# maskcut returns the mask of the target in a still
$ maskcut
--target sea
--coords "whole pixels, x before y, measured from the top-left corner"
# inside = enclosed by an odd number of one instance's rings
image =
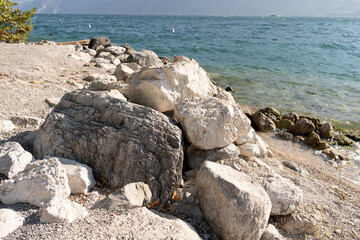
[[[235,98],[239,104],[256,106],[260,108],[273,107],[284,113],[291,112],[319,118],[323,121],[330,122],[345,129],[360,130],[360,18],[281,17],[199,16],[160,16],[138,15],[96,15],[36,14],[32,21],[34,26],[28,41],[48,40],[62,42],[86,39],[101,36],[107,37],[117,45],[128,43],[136,50],[149,49],[161,56],[183,55],[194,59],[223,87],[231,87]],[[360,143],[353,150],[355,164],[348,175],[353,174],[351,178],[360,183]]]
[[[260,108],[273,107],[284,113],[291,111],[320,118],[325,121],[360,122],[360,18],[265,17],[211,16],[159,16],[125,15],[85,15],[37,14],[33,20],[34,28],[30,35],[29,41],[50,40],[58,42],[72,41],[100,36],[108,37],[112,43],[118,44],[129,43],[135,50],[148,49],[154,51],[160,56],[184,55],[194,59],[223,87],[231,87],[234,91],[233,95],[240,104],[256,106]]]

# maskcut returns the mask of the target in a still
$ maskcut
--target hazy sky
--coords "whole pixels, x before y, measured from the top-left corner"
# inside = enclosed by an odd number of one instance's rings
[[[244,2],[247,2],[254,13],[259,13],[264,12],[274,12],[274,14],[284,15],[307,16],[360,16],[360,0],[268,0],[270,1],[262,0],[257,0],[253,1],[249,0],[244,0]],[[254,5],[258,6],[254,8]],[[257,4],[252,4],[256,2]]]
[[[267,16],[273,14],[284,16],[347,16],[360,17],[360,0],[101,0],[28,0],[18,0],[22,7],[27,8],[31,6],[36,6],[39,11],[46,13],[95,13],[104,14],[108,13],[121,14],[159,14],[200,15],[229,15],[252,16]]]

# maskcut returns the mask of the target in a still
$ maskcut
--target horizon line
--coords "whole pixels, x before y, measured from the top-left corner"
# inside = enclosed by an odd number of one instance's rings
[[[34,13],[37,15],[91,15],[107,15],[128,16],[172,16],[176,17],[181,16],[187,17],[185,16],[192,17],[252,17],[273,18],[360,18],[360,16],[339,15],[329,16],[320,16],[298,15],[279,15],[275,14],[267,15],[240,15],[208,14],[144,14],[132,13],[126,14],[122,13],[118,14],[114,13],[45,13],[39,12],[41,13]]]

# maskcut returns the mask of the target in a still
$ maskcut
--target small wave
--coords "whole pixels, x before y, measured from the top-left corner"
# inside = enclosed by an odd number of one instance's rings
[[[347,47],[338,43],[322,43],[324,44],[320,44],[320,48],[325,49],[343,50],[346,50],[347,48]]]

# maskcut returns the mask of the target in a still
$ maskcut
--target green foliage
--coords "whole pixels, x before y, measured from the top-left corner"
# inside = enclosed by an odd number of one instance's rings
[[[13,3],[12,0],[0,0],[0,41],[11,42],[17,42],[24,41],[28,38],[28,34],[29,34],[33,27],[31,22],[31,18],[35,13],[35,8],[28,11],[22,11],[18,9],[12,7],[18,5],[17,3]]]

